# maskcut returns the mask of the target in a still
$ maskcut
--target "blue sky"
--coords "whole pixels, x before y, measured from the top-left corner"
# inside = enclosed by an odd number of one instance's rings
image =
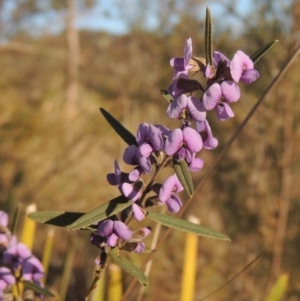
[[[128,27],[125,20],[120,17],[120,11],[118,11],[118,7],[113,0],[102,0],[93,9],[85,11],[84,13],[78,16],[78,20],[77,24],[79,28],[85,28],[93,30],[101,30],[116,34],[123,34],[128,32]],[[224,14],[224,10],[222,4],[222,0],[209,3],[209,7],[211,11],[213,18],[219,18]],[[246,15],[251,10],[252,2],[251,0],[244,0],[240,1],[237,1],[237,9],[240,15]],[[147,14],[146,23],[147,28],[152,29],[156,27],[157,23],[156,15],[151,11]],[[239,28],[243,24],[239,24],[238,20],[233,17],[228,18],[224,18],[225,26],[231,26],[234,28]],[[123,12],[128,16],[130,16],[130,10],[134,9],[135,3],[138,1],[151,1],[149,0],[127,0],[128,10]],[[204,19],[205,17],[205,9],[203,9],[202,16],[200,13],[199,18]]]

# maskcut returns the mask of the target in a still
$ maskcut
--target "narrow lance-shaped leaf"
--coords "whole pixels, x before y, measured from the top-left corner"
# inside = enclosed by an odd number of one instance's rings
[[[117,120],[109,113],[104,109],[102,108],[99,109],[107,121],[113,128],[122,139],[129,145],[138,145],[136,141],[135,136],[128,130]]]
[[[178,161],[177,159],[173,158],[173,166],[176,174],[179,180],[188,194],[191,196],[193,195],[194,191],[193,183],[191,174],[187,164],[185,160]]]
[[[23,282],[25,288],[31,290],[35,292],[36,294],[41,295],[48,297],[55,297],[55,295],[44,288],[43,288],[32,282],[26,281],[22,281],[22,284]]]
[[[200,225],[189,222],[175,217],[159,213],[151,212],[147,212],[147,217],[157,222],[169,227],[179,230],[196,234],[200,236],[211,238],[213,238],[230,241],[230,239],[226,236],[214,230],[204,227]]]
[[[255,63],[270,49],[274,44],[278,42],[278,40],[273,40],[275,41],[272,41],[268,43],[261,48],[257,51],[250,57],[253,62],[254,63]]]
[[[119,249],[114,248],[110,253],[110,255],[115,263],[127,272],[136,278],[137,278],[140,283],[144,286],[145,286],[148,284],[148,280],[147,278],[140,269],[135,266],[132,262],[125,258],[120,256],[117,254],[118,250]]]
[[[73,212],[57,211],[36,211],[38,212],[33,212],[29,214],[28,213],[28,218],[36,222],[45,223],[43,224],[48,224],[61,227],[66,227],[74,222],[86,213]]]
[[[212,31],[212,23],[210,11],[208,7],[206,9],[205,29],[205,46],[206,62],[212,65],[213,59],[213,49],[212,42],[213,44]]]
[[[122,196],[117,197],[114,199],[101,205],[87,213],[82,216],[68,227],[71,230],[79,229],[83,229],[90,225],[105,219],[123,210],[128,207],[134,203],[132,201],[127,199],[125,196],[121,195]]]
[[[164,90],[160,90],[160,92],[168,102],[169,103],[170,103],[174,100],[170,93],[166,90],[162,89]]]

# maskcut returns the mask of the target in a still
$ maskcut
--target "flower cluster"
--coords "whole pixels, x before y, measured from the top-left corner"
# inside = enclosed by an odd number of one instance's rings
[[[18,281],[26,280],[27,281],[31,281],[42,287],[43,285],[41,281],[44,275],[44,271],[43,267],[41,263],[31,252],[25,244],[18,242],[16,236],[11,234],[11,233],[7,227],[8,223],[8,215],[4,211],[0,211],[0,301],[3,300],[4,293],[9,291],[14,284]]]
[[[107,175],[108,184],[118,187],[119,191],[124,198],[132,202],[130,207],[125,209],[119,216],[113,216],[97,224],[91,238],[91,243],[101,248],[107,247],[123,249],[133,252],[142,252],[145,246],[142,240],[152,231],[149,227],[138,230],[139,236],[134,234],[127,225],[133,216],[138,222],[144,219],[147,207],[159,205],[166,205],[169,211],[173,213],[179,212],[182,206],[178,193],[185,189],[175,171],[174,162],[184,162],[191,172],[199,171],[203,167],[204,161],[196,156],[202,148],[213,149],[217,147],[218,141],[213,135],[207,119],[207,111],[215,109],[218,119],[223,121],[235,116],[229,104],[238,101],[240,97],[239,81],[249,84],[256,80],[259,76],[250,57],[238,50],[231,61],[223,54],[217,51],[213,52],[211,64],[202,58],[192,57],[192,41],[189,37],[184,45],[184,58],[172,58],[170,64],[174,70],[173,80],[168,89],[171,100],[167,109],[167,114],[170,118],[180,120],[180,127],[173,130],[169,129],[163,125],[152,125],[145,122],[139,125],[135,138],[135,143],[126,148],[123,155],[123,160],[126,164],[134,166],[130,173],[121,172],[119,163],[115,161],[114,172]],[[157,181],[158,174],[166,167],[173,169],[173,173],[162,183]],[[193,78],[189,78],[189,73],[202,74],[206,83],[206,87]],[[154,170],[153,176],[150,181],[146,184],[143,179],[144,174],[150,174]],[[193,96],[196,91],[200,92],[200,97]],[[97,264],[101,261],[98,257]]]

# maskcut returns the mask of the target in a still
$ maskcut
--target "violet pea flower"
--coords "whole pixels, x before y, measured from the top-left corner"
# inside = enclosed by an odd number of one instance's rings
[[[3,252],[3,261],[6,265],[7,264],[11,263],[15,271],[18,268],[20,264],[22,265],[24,261],[31,257],[32,255],[31,251],[28,248],[25,244],[21,243],[17,243],[16,238],[15,240],[13,236],[7,249],[7,250]]]
[[[193,66],[189,64],[190,60],[192,56],[192,42],[191,38],[190,38],[186,40],[184,50],[184,57],[182,58],[175,57],[170,60],[170,64],[174,69],[174,73],[173,80],[171,85],[168,89],[171,95],[178,95],[182,93],[182,91],[181,90],[177,88],[177,82],[179,77],[189,78],[188,77],[188,75],[187,75],[189,71]]]
[[[184,94],[183,94],[173,100],[169,105],[167,110],[167,114],[170,118],[177,119],[181,118],[182,119],[190,121],[190,119],[192,119],[196,121],[204,121],[206,117],[206,111],[203,105],[197,98],[193,97],[188,97]]]
[[[179,161],[186,157],[188,162],[191,154],[198,152],[202,149],[203,145],[202,139],[199,133],[195,130],[190,127],[186,127],[182,130],[180,129],[176,129],[170,132],[165,143],[165,151],[168,156],[173,155],[177,153],[179,157]]]
[[[150,125],[146,123],[142,123],[139,127],[137,132],[136,139],[137,143],[141,146],[139,147],[141,154],[145,157],[146,157],[150,156],[153,151],[159,151],[163,150],[164,142],[163,143],[163,138],[161,134],[159,129],[152,125]]]
[[[216,83],[212,84],[202,96],[202,101],[204,106],[206,110],[213,110],[215,107],[218,119],[222,121],[226,120],[234,116],[233,111],[227,103],[230,102],[235,102],[239,100],[240,96],[240,90],[237,84],[231,81],[224,81],[220,84]]]
[[[128,240],[131,238],[132,234],[131,230],[129,229],[127,225],[120,221],[113,221],[109,219],[102,221],[98,224],[98,229],[97,234],[101,237],[106,237],[107,239],[107,244],[113,248],[116,244],[118,239]]]
[[[161,187],[159,191],[159,198],[161,202],[166,204],[170,212],[177,213],[180,209],[182,207],[182,203],[180,199],[176,194],[184,189],[178,178],[176,174],[175,174],[167,178],[167,179]]]
[[[203,147],[206,149],[213,149],[217,147],[218,145],[218,140],[214,137],[213,137],[211,129],[209,124],[207,120],[203,120],[205,121],[196,122],[196,130],[199,132],[203,142]]]
[[[119,166],[117,160],[115,160],[115,173],[109,173],[107,176],[107,180],[109,184],[118,186],[119,189],[121,193],[129,199],[133,201],[135,201],[140,197],[141,193],[141,189],[142,183],[140,182],[136,182],[132,184],[125,182],[125,179],[122,179],[122,174]]]
[[[196,158],[195,155],[197,154],[193,153],[191,160],[188,163],[189,170],[193,172],[198,172],[204,165],[204,161],[200,158]]]
[[[15,276],[12,273],[10,269],[6,267],[0,267],[0,300],[2,301],[3,299],[3,291],[9,286],[14,284],[16,279],[15,280]]]
[[[2,211],[0,211],[0,228],[1,226],[3,227],[7,227],[8,223],[8,214],[6,212]]]
[[[123,157],[124,162],[131,165],[138,165],[144,172],[149,173],[150,173],[152,165],[151,162],[151,157],[146,157],[141,154],[140,150],[137,146],[133,145],[127,147],[124,152]],[[136,175],[131,175],[129,176],[135,178]]]
[[[241,81],[246,84],[249,84],[255,81],[259,76],[259,75],[258,71],[254,69],[254,64],[250,57],[243,52],[239,50],[235,53],[235,54],[230,64],[230,67],[231,75],[234,81],[237,82]]]
[[[36,257],[32,256],[31,257],[25,260],[22,264],[22,276],[24,280],[31,281],[31,280],[38,284],[41,284],[41,280],[44,276],[44,269],[42,264]]]

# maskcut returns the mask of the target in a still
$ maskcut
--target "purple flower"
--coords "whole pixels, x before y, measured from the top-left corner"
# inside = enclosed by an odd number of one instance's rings
[[[6,212],[2,211],[0,211],[0,228],[1,226],[3,227],[7,227],[8,223],[8,214]]]
[[[150,173],[152,165],[151,161],[151,157],[146,157],[141,154],[140,149],[135,146],[136,145],[132,145],[128,147],[127,147],[124,152],[123,157],[124,162],[131,165],[138,165],[144,172],[149,173]]]
[[[217,117],[222,121],[234,116],[233,112],[227,103],[228,102],[237,102],[240,97],[240,90],[236,83],[229,81],[223,81],[221,84],[215,83],[210,86],[207,91],[203,94],[202,101],[204,106],[206,110],[211,110],[215,108],[217,113]]]
[[[205,120],[206,116],[206,112],[204,107],[203,106],[203,105],[197,98],[193,97],[188,97],[184,94],[183,94],[173,100],[169,105],[167,111],[168,117],[176,119],[174,118],[182,119],[190,121],[190,119],[192,119],[196,121],[201,121]]]
[[[146,123],[142,123],[139,127],[137,132],[136,139],[137,143],[141,146],[139,147],[141,155],[145,157],[146,157],[150,156],[153,151],[159,151],[163,150],[164,145],[163,138],[161,134],[159,129],[152,125],[150,125]]]
[[[38,284],[41,284],[40,280],[44,277],[44,269],[41,263],[36,257],[32,256],[31,257],[25,260],[22,264],[22,273],[23,279],[29,281],[33,281]]]
[[[139,181],[132,184],[126,182],[127,178],[128,178],[127,174],[121,173],[120,167],[119,166],[117,160],[115,160],[115,174],[111,173],[107,175],[107,179],[110,184],[113,185],[117,185],[121,193],[129,199],[133,201],[135,201],[140,197],[141,193],[142,182]]]
[[[4,290],[9,286],[14,284],[15,282],[15,277],[12,273],[11,270],[6,267],[0,267],[0,300],[2,300],[3,295],[2,295]]]
[[[214,137],[213,137],[211,129],[207,120],[203,120],[205,121],[197,122],[196,123],[196,128],[202,138],[203,143],[203,147],[207,149],[213,149],[217,147],[218,145],[218,140]]]
[[[254,69],[254,64],[248,55],[247,55],[243,52],[239,50],[238,50],[234,56],[230,64],[231,75],[233,79],[235,82],[239,82],[239,80],[246,84],[249,84],[255,81],[259,76],[259,75],[258,71]]]
[[[144,251],[145,247],[145,243],[144,242],[141,242],[137,243],[136,247],[133,252],[136,253],[140,253]]]
[[[179,77],[188,78],[188,75],[187,77],[188,72],[193,66],[189,64],[190,60],[192,56],[192,42],[191,38],[190,38],[186,40],[186,41],[184,49],[184,58],[178,58],[178,57],[170,59],[170,64],[174,69],[174,74],[172,83],[168,90],[169,90],[170,94],[174,95],[178,95],[182,93],[182,90],[177,88],[177,82]]]
[[[170,212],[177,213],[180,209],[182,205],[182,203],[180,199],[175,193],[177,193],[183,190],[184,189],[178,178],[176,174],[174,174],[167,179],[161,187],[159,191],[159,197],[160,201],[166,204]]]
[[[186,157],[188,161],[192,153],[198,152],[202,149],[203,143],[201,137],[197,131],[189,127],[185,127],[183,130],[179,129],[176,129],[170,132],[165,143],[165,151],[169,156],[177,153],[179,157],[179,161]]]
[[[184,52],[184,58],[178,58],[178,57],[170,59],[170,64],[174,69],[177,74],[180,73],[178,74],[182,73],[187,74],[190,68],[191,70],[192,66],[193,65],[189,65],[190,60],[192,56],[192,39],[190,38],[188,38],[185,43]]]
[[[191,160],[188,165],[189,166],[189,170],[193,172],[198,172],[201,168],[202,170],[203,164],[204,166],[204,161],[200,158],[195,158],[195,152],[192,156]]]
[[[230,61],[225,55],[218,51],[214,51],[213,54],[213,61],[215,66],[217,67],[220,61],[225,61],[227,64],[227,66],[230,66]]]
[[[14,235],[10,242],[10,244],[5,252],[3,252],[3,261],[6,265],[7,264],[11,263],[15,271],[18,268],[20,264],[22,265],[24,261],[31,257],[32,255],[31,251],[28,248],[25,244],[21,243],[17,243],[17,241]]]
[[[132,234],[131,230],[129,229],[127,225],[120,221],[113,221],[109,219],[102,221],[98,224],[98,229],[97,234],[101,237],[105,237],[107,240],[107,244],[113,248],[116,244],[118,239],[128,240],[131,238]]]

